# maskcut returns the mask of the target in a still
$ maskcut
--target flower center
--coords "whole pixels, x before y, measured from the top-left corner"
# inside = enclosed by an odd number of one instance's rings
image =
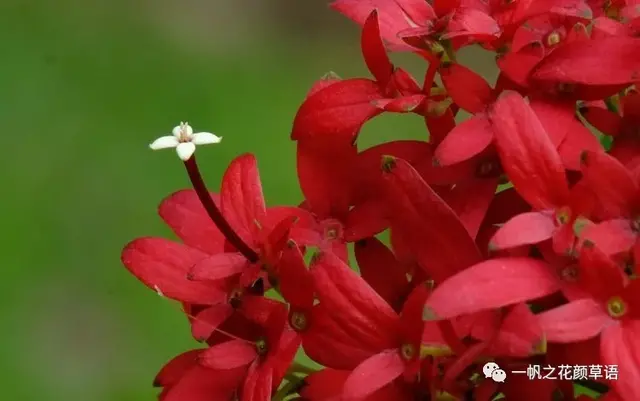
[[[551,47],[556,45],[561,42],[561,37],[559,33],[555,31],[548,35],[546,40],[547,46]]]
[[[255,344],[256,350],[259,355],[265,355],[268,351],[267,343],[265,339],[261,338],[257,340],[256,340]]]
[[[324,238],[328,240],[336,240],[342,236],[342,226],[340,222],[332,219],[324,222]]]
[[[635,272],[635,266],[633,262],[634,261],[627,261],[624,265],[623,269],[624,273],[630,278],[633,279],[636,277]]]
[[[406,343],[402,345],[400,349],[400,353],[402,358],[408,361],[413,359],[415,357],[416,353],[415,347],[411,344]]]
[[[559,225],[563,225],[568,223],[570,220],[571,214],[569,209],[567,208],[562,208],[556,212],[556,221]]]
[[[565,281],[570,282],[576,282],[578,278],[578,273],[579,275],[578,269],[576,265],[571,265],[573,266],[568,266],[561,270],[561,276]]]
[[[186,123],[181,123],[180,126],[180,131],[179,138],[178,138],[180,142],[188,142],[191,140],[191,136],[189,132],[190,126]]]
[[[301,312],[292,312],[290,315],[289,320],[290,324],[295,331],[303,331],[307,328],[308,322],[307,318],[305,314]]]
[[[241,302],[241,298],[243,294],[243,290],[239,288],[237,288],[232,290],[229,294],[228,301],[231,306],[235,309],[236,309],[240,306]]]
[[[611,317],[615,318],[619,318],[625,315],[627,311],[627,307],[624,301],[619,296],[611,297],[607,303],[607,311]]]

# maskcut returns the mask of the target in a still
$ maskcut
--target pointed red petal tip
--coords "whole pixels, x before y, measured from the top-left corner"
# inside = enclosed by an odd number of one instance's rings
[[[210,283],[189,281],[186,277],[191,266],[208,256],[194,248],[162,238],[145,237],[136,239],[125,246],[121,255],[122,262],[129,271],[149,288],[168,298],[184,302],[197,304],[210,305],[223,301],[225,297],[222,289]]]
[[[361,47],[365,62],[369,70],[375,78],[377,82],[384,86],[388,83],[392,75],[394,68],[387,54],[387,52],[381,37],[377,10],[375,8],[366,20],[363,26],[361,40]]]
[[[196,365],[198,355],[204,350],[198,349],[187,351],[175,357],[165,364],[155,377],[153,383],[153,387],[167,387],[176,383],[187,371],[187,370]]]
[[[382,112],[372,102],[385,98],[378,83],[372,80],[359,78],[355,78],[335,82],[328,86],[314,93],[305,100],[298,110],[294,119],[291,139],[296,140],[311,138],[327,141],[334,140],[340,140],[352,143],[356,137],[361,127],[365,122]]]
[[[551,238],[556,228],[553,218],[549,215],[536,212],[529,212],[516,215],[501,226],[489,242],[489,250],[494,251],[512,248],[524,245],[532,245],[537,244]]]
[[[569,189],[565,169],[559,154],[541,122],[525,99],[518,92],[504,91],[490,110],[489,116],[494,132],[494,139],[502,165],[518,193],[532,206],[538,210],[553,209],[566,205],[569,199]]]
[[[466,111],[474,114],[483,111],[494,99],[493,89],[489,85],[483,78],[472,70],[466,67],[456,63],[445,62],[441,64],[440,73],[441,78],[448,95],[453,99],[456,104]]]
[[[459,163],[468,160],[477,155],[489,147],[493,140],[493,131],[490,123],[484,115],[477,115],[455,126],[438,146],[435,151],[433,162],[435,166],[447,166]]]

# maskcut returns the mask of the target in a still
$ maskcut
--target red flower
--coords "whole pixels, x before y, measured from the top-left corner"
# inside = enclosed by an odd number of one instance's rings
[[[337,258],[329,254],[321,254],[315,260],[311,268],[319,304],[332,311],[333,317],[351,339],[353,351],[340,355],[341,365],[332,367],[340,369],[350,368],[354,370],[347,378],[344,385],[344,396],[350,399],[367,397],[403,375],[408,380],[413,381],[420,368],[420,348],[424,327],[421,317],[423,304],[428,290],[423,286],[417,287],[404,303],[401,313],[398,315],[388,303],[359,277]]]
[[[243,381],[239,389],[240,401],[267,401],[271,399],[271,393],[277,389],[294,357],[299,346],[299,337],[287,326],[287,312],[284,304],[271,302],[264,298],[258,298],[253,302],[249,311],[252,315],[240,329],[235,332],[237,338],[214,344],[198,355],[198,363],[205,367],[217,370],[236,370],[243,367],[247,368],[246,374],[240,370],[240,377]]]
[[[214,370],[203,367],[198,364],[197,360],[204,350],[196,349],[181,354],[175,357],[163,367],[154,380],[154,387],[162,387],[162,391],[159,396],[159,401],[181,401],[185,400],[196,401],[205,401],[213,398],[228,399],[232,397],[241,381],[245,368]]]
[[[570,190],[560,157],[543,126],[532,110],[518,94],[510,93],[504,95],[494,106],[491,117],[497,147],[505,170],[516,190],[533,208],[533,212],[520,214],[507,221],[496,233],[490,243],[490,248],[496,250],[519,246],[539,243],[552,238],[556,252],[561,253],[571,252],[574,246],[573,224],[582,215],[588,215],[589,210],[588,203],[590,193],[581,185],[576,185]]]
[[[636,340],[640,332],[640,282],[627,280],[621,269],[591,243],[586,243],[582,248],[580,258],[579,283],[586,293],[564,305],[538,315],[538,319],[546,334],[548,341],[561,343],[581,341],[600,335],[600,351],[603,363],[617,366],[624,375],[616,380],[611,380],[611,385],[621,394],[634,398],[640,396],[636,384],[640,376],[640,348]]]
[[[271,274],[277,274],[277,265],[280,254],[285,245],[295,216],[301,214],[294,208],[266,208],[254,158],[250,155],[243,155],[232,162],[223,179],[221,195],[207,194],[220,206],[221,214],[233,234],[232,239],[239,239],[246,249],[244,254],[236,251],[220,230],[207,216],[207,212],[198,199],[201,195],[192,191],[179,191],[163,201],[159,209],[160,214],[184,243],[180,244],[166,239],[146,237],[134,240],[125,247],[122,253],[122,260],[126,267],[145,284],[162,295],[185,303],[206,306],[197,308],[197,319],[193,320],[193,334],[199,340],[205,339],[231,314],[231,306],[226,302],[236,298],[262,277],[269,287],[268,274],[261,269],[267,265]]]

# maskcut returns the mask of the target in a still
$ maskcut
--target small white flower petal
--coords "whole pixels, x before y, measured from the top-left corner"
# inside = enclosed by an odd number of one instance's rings
[[[172,133],[175,137],[179,139],[181,137],[182,127],[182,122],[181,125],[175,126],[172,131]]]
[[[183,142],[185,143],[181,143],[176,147],[176,151],[180,159],[184,161],[188,160],[193,154],[194,153],[196,149],[196,145],[194,143],[190,142]]]
[[[198,145],[214,144],[219,143],[222,139],[222,137],[219,137],[211,133],[207,132],[200,132],[193,134],[191,141],[195,144]]]
[[[177,138],[173,136],[164,136],[157,139],[152,143],[149,145],[152,150],[156,150],[170,148],[174,148],[178,146],[179,142]]]

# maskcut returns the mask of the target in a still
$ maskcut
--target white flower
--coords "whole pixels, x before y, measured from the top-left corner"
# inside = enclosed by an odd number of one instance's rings
[[[172,135],[164,136],[160,137],[150,144],[150,148],[154,150],[170,148],[175,148],[179,158],[185,161],[191,157],[195,151],[197,145],[202,145],[219,143],[222,138],[208,132],[202,132],[194,133],[192,128],[187,122],[181,122],[179,126],[174,127],[172,131]]]

